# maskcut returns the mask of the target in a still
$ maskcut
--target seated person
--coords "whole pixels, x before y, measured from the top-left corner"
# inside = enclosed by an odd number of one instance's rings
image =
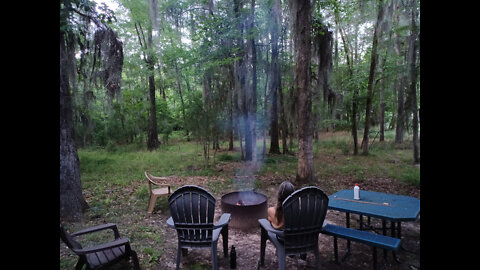
[[[277,202],[276,207],[269,207],[267,213],[268,211],[268,219],[270,222],[273,228],[278,229],[282,229],[284,225],[283,211],[282,204],[285,199],[291,194],[295,191],[293,184],[288,181],[285,181],[280,184],[277,197]]]

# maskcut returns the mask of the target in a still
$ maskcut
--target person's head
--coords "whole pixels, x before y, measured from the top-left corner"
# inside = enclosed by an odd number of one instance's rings
[[[283,213],[282,204],[285,199],[291,194],[295,191],[295,189],[292,183],[288,181],[285,181],[280,184],[278,191],[277,197],[276,216],[279,221],[283,218]]]

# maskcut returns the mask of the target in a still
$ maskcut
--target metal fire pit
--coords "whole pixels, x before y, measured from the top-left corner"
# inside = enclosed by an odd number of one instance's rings
[[[258,219],[267,217],[267,196],[258,192],[250,191],[237,191],[229,193],[222,196],[221,201],[221,208],[223,213],[231,213],[231,219],[229,223],[229,227],[245,230],[258,226]]]

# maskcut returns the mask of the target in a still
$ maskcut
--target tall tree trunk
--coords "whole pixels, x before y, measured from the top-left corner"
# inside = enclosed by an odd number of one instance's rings
[[[409,64],[408,69],[408,73],[410,78],[409,93],[409,104],[410,110],[413,115],[413,156],[415,165],[420,163],[420,149],[418,131],[418,120],[417,97],[416,89],[417,85],[417,80],[416,57],[418,42],[418,37],[419,35],[416,23],[416,10],[417,8],[415,0],[411,1],[411,34],[409,38],[408,62]]]
[[[378,61],[383,63],[379,67],[379,73],[382,74],[380,89],[379,93],[380,111],[380,136],[379,140],[380,142],[384,141],[385,127],[385,110],[386,106],[385,97],[385,92],[389,84],[388,85],[389,80],[385,78],[388,76],[384,72],[384,68],[385,68],[388,56],[393,53],[391,43],[388,41],[391,41],[392,33],[391,29],[393,22],[393,13],[394,1],[391,1],[385,11],[385,19],[382,28],[384,33],[389,33],[387,43],[385,40],[382,42],[385,53],[383,59]]]
[[[267,88],[269,85],[270,66],[269,63],[269,50],[268,46],[265,50],[265,59],[266,57],[264,68],[265,78],[264,93],[263,98],[264,96],[263,111],[263,123],[267,123],[266,122],[268,116],[267,103]],[[263,129],[263,143],[262,158],[264,159],[266,155],[267,151],[266,144],[266,139],[268,130],[268,126],[264,124],[262,125]]]
[[[281,90],[281,77],[278,58],[279,54],[278,45],[278,39],[280,30],[281,22],[281,5],[280,0],[275,0],[272,4],[270,11],[270,21],[271,19],[270,29],[272,53],[271,64],[272,78],[270,86],[270,90],[272,97],[271,117],[270,126],[271,139],[270,144],[270,148],[269,153],[274,154],[280,154],[279,142],[279,138],[278,134],[279,130],[278,123],[278,95]]]
[[[155,86],[154,71],[154,62],[153,57],[151,52],[148,52],[147,65],[149,72],[148,80],[149,82],[149,87],[150,109],[150,118],[147,145],[148,150],[153,150],[157,149],[159,145],[157,125],[156,112]],[[148,48],[152,49],[152,29],[150,28],[148,32]]]
[[[291,13],[292,23],[292,31],[293,35],[296,67],[295,68],[295,77],[294,86],[298,97],[297,110],[298,132],[298,164],[296,178],[296,183],[312,183],[315,179],[313,159],[313,125],[311,116],[312,106],[312,95],[310,87],[310,71],[311,49],[311,29],[312,25],[311,12],[311,5],[310,0],[289,0],[289,5]]]
[[[288,154],[289,152],[288,144],[287,139],[289,135],[289,130],[287,118],[287,109],[286,104],[284,101],[283,89],[278,92],[279,97],[280,107],[279,109],[280,113],[280,119],[282,142],[282,154]],[[279,12],[280,18],[279,16],[280,24],[279,22],[280,32],[280,37],[281,51],[280,55],[285,55],[285,50],[286,44],[285,44],[287,25],[282,25],[281,14]],[[282,84],[280,80],[280,89],[282,89]],[[280,78],[281,80],[281,75]]]
[[[140,45],[142,49],[143,56],[148,70],[149,97],[150,104],[149,113],[149,123],[147,141],[147,149],[151,151],[157,149],[159,145],[157,126],[156,113],[155,88],[154,79],[154,58],[153,54],[151,50],[152,46],[152,29],[153,28],[149,27],[148,32],[148,46],[144,36],[143,30],[140,23],[138,23],[138,28],[135,22],[135,26]],[[145,51],[148,53],[145,56]]]
[[[256,124],[257,116],[256,118],[257,110],[257,91],[256,93],[257,85],[257,69],[256,71],[257,61],[256,50],[254,29],[255,7],[255,0],[251,0],[251,11],[249,31],[250,38],[249,40],[249,44],[251,55],[251,64],[252,68],[251,73],[251,78],[252,80],[248,100],[248,115],[251,138],[251,155],[249,160],[256,161]]]
[[[228,133],[229,139],[229,144],[228,151],[233,151],[234,149],[234,116],[234,107],[235,102],[234,95],[234,80],[233,67],[230,63],[228,66],[229,87],[228,96],[229,123]]]
[[[369,151],[369,133],[371,118],[374,79],[377,60],[377,48],[379,36],[381,35],[381,25],[383,18],[384,10],[384,6],[381,0],[379,0],[379,8],[378,15],[373,37],[370,68],[367,90],[366,110],[365,119],[364,133],[362,145],[363,145],[363,155],[368,155]]]
[[[380,105],[380,136],[379,140],[380,142],[384,141],[385,125],[385,104],[384,95],[386,80],[382,80],[382,84],[380,87],[379,99]],[[380,72],[383,73],[383,67]]]
[[[279,98],[280,106],[279,110],[280,114],[281,131],[282,141],[282,154],[286,154],[289,152],[287,144],[288,128],[288,124],[286,119],[285,110],[285,104],[283,96],[282,87],[280,87],[278,94]]]
[[[159,145],[157,125],[156,112],[155,88],[154,81],[154,76],[153,74],[148,76],[149,90],[149,97],[150,105],[149,112],[150,116],[149,121],[149,125],[147,143],[147,149],[151,151],[157,149]],[[149,72],[153,72],[153,65],[151,65],[152,67],[149,67]]]
[[[189,131],[186,127],[185,103],[184,101],[183,94],[183,89],[181,79],[182,76],[180,71],[178,67],[177,60],[175,59],[174,58],[173,62],[175,70],[176,78],[177,89],[179,94],[181,104],[182,116],[183,121],[185,128],[185,134],[187,138],[187,141],[190,141],[189,132]],[[208,74],[206,75],[204,75],[204,76],[203,80],[207,79],[208,81],[210,75]],[[205,93],[205,87],[203,87],[203,93],[202,91],[203,97],[204,95],[209,93]],[[170,36],[170,40],[173,45],[174,43],[172,36]],[[207,78],[205,78],[205,76],[207,76]]]
[[[358,132],[357,134],[358,126],[357,118],[358,108],[358,89],[355,85],[353,90],[352,105],[352,112],[351,116],[352,126],[352,134],[354,146],[354,155],[358,155]],[[348,44],[345,39],[342,29],[340,25],[340,18],[338,6],[338,2],[335,2],[335,22],[340,33],[346,57],[348,69],[349,74],[351,79],[353,79],[353,62],[352,64],[353,59],[350,59],[349,54]],[[338,66],[338,59],[337,64]]]
[[[241,10],[243,5],[240,0],[234,0],[234,15],[237,23],[236,27],[238,32],[236,39],[236,45],[237,51],[236,58],[234,66],[235,88],[235,99],[236,103],[235,108],[238,132],[241,151],[242,159],[247,159],[244,151],[242,140],[242,129],[244,133],[249,127],[245,127],[248,123],[248,118],[246,104],[245,88],[246,80],[246,63],[245,48],[243,38],[243,18],[241,14]],[[250,142],[247,135],[248,134],[243,134],[245,137],[245,143]],[[245,150],[249,148],[246,144]]]
[[[405,115],[406,117],[404,106],[404,78],[402,66],[403,65],[400,50],[401,52],[401,37],[394,31],[393,33],[395,41],[394,42],[394,48],[396,55],[397,60],[396,62],[397,74],[395,82],[395,89],[397,93],[397,112],[395,142],[396,144],[403,143],[404,128],[405,122]],[[396,23],[398,28],[399,18],[399,12],[397,11],[398,3],[395,3],[394,8],[394,12],[398,12],[394,17]]]
[[[79,160],[76,146],[74,138],[74,129],[72,115],[72,103],[70,91],[68,72],[67,72],[69,64],[67,56],[64,32],[60,32],[60,218],[67,220],[78,221],[82,219],[84,211],[88,206],[82,194],[81,179],[80,175]]]
[[[239,1],[234,1],[234,9],[235,17],[238,19],[237,24],[237,28],[239,32],[237,39],[237,46],[239,49],[239,53],[238,57],[242,59],[236,60],[236,89],[239,93],[240,111],[240,118],[243,124],[242,128],[243,128],[245,140],[245,154],[244,159],[250,161],[253,157],[253,149],[254,143],[252,140],[252,125],[251,120],[252,116],[250,114],[253,104],[253,96],[252,89],[248,82],[248,74],[252,74],[253,70],[247,70],[247,65],[249,62],[249,56],[248,52],[251,44],[248,40],[246,45],[244,42],[243,32],[244,26],[242,18],[241,11],[243,4]],[[248,16],[246,28],[250,28],[249,24],[250,18]]]

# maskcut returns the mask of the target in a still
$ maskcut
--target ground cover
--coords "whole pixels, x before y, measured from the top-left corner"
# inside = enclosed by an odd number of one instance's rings
[[[222,150],[216,153],[215,162],[211,159],[209,167],[204,166],[203,147],[193,142],[177,142],[161,147],[158,151],[150,152],[141,147],[121,146],[112,149],[79,149],[83,190],[86,199],[90,206],[81,222],[65,222],[66,228],[71,231],[108,222],[116,223],[122,235],[129,238],[133,248],[137,251],[142,269],[174,269],[177,246],[176,233],[165,224],[170,215],[166,198],[160,198],[157,202],[153,214],[147,215],[148,191],[143,171],[148,170],[154,175],[170,176],[174,188],[187,184],[203,186],[212,192],[217,199],[215,218],[221,217],[220,199],[223,194],[243,188],[252,188],[268,196],[268,206],[274,206],[276,197],[276,189],[283,180],[294,180],[296,168],[296,157],[286,155],[267,155],[254,170],[241,161],[239,152]],[[310,184],[320,187],[329,195],[341,189],[350,188],[358,182],[362,189],[406,195],[420,198],[420,167],[413,165],[411,142],[407,140],[403,145],[395,145],[388,136],[385,142],[373,142],[369,156],[353,156],[348,132],[323,133],[315,145],[315,169],[318,181]],[[371,248],[365,245],[353,243],[350,257],[338,266],[333,261],[333,237],[320,235],[320,250],[323,269],[370,269],[372,261]],[[237,253],[237,269],[256,269],[260,250],[260,232],[258,227],[246,232],[229,229],[229,245],[235,245]],[[401,251],[397,255],[402,264],[394,263],[390,253],[387,258],[387,269],[417,269],[420,265],[420,221],[402,223],[403,246],[409,251]],[[192,250],[182,261],[182,269],[211,269],[210,250]],[[77,258],[60,240],[60,269],[74,269]],[[287,258],[287,269],[314,269],[314,259],[311,253],[305,261],[299,258]],[[265,269],[277,269],[275,248],[267,241]],[[345,214],[329,210],[326,218],[328,222],[344,226]],[[101,235],[81,240],[88,245],[103,240],[109,236]],[[229,260],[219,253],[219,269],[229,269]],[[346,245],[345,241],[339,240],[339,250],[342,257]],[[381,226],[380,220],[371,219],[374,226]],[[378,261],[380,266],[383,260],[379,251]],[[247,174],[252,177],[235,177]],[[353,220],[352,227],[358,222]]]

